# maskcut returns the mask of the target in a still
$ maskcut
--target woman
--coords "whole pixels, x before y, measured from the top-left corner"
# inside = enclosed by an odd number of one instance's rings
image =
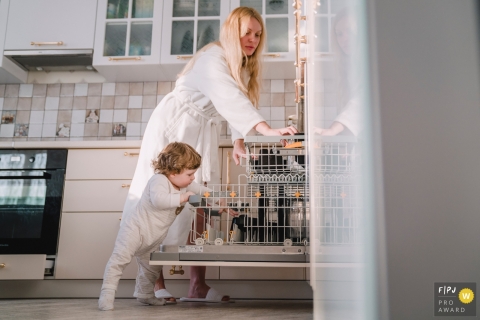
[[[259,100],[261,73],[261,61],[265,38],[265,28],[260,14],[252,8],[240,7],[232,11],[222,26],[219,42],[209,44],[200,50],[185,67],[178,79],[174,90],[164,98],[154,111],[147,126],[143,139],[137,166],[123,211],[124,216],[130,214],[136,205],[147,182],[154,173],[150,165],[152,159],[170,142],[175,141],[187,143],[196,149],[202,156],[202,164],[195,177],[198,183],[219,183],[218,143],[220,134],[220,121],[225,119],[230,125],[234,147],[233,158],[238,165],[240,156],[245,153],[243,137],[256,131],[264,135],[275,136],[297,133],[296,129],[292,127],[273,129],[267,124],[256,108]],[[205,299],[209,301],[228,301],[230,297],[221,295],[205,283],[205,267],[192,266],[191,271],[190,288],[188,294],[189,299]],[[189,210],[184,210],[177,217],[163,243],[165,245],[183,245],[187,239],[191,224]],[[160,276],[155,288],[157,298],[167,298],[171,296],[165,288],[161,266],[157,266]],[[174,297],[169,301],[174,303]]]
[[[361,132],[360,109],[358,94],[359,89],[358,82],[358,75],[351,71],[358,70],[358,66],[355,66],[352,62],[358,55],[358,45],[355,41],[357,40],[357,26],[352,14],[348,9],[342,9],[334,18],[332,32],[332,43],[336,57],[337,71],[339,79],[337,87],[337,104],[340,106],[338,114],[329,128],[324,129],[316,128],[314,132],[326,136],[332,136],[342,133],[356,136]]]

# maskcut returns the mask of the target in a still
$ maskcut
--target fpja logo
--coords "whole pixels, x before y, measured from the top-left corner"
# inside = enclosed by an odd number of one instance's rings
[[[476,304],[475,299],[476,283],[435,283],[435,300],[434,298],[435,306],[434,316],[476,316]]]

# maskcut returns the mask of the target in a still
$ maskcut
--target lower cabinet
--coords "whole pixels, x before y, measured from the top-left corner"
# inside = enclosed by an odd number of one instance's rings
[[[0,255],[0,280],[33,280],[44,279],[45,264],[46,260],[46,255]]]
[[[103,279],[105,268],[108,260],[112,254],[115,242],[120,225],[122,212],[64,212],[62,216],[58,251],[55,269],[55,279]],[[122,279],[135,279],[137,271],[137,264],[134,259],[124,270]]]
[[[221,266],[220,269],[220,279],[225,280],[305,280],[305,268],[301,267],[231,267],[225,267]]]

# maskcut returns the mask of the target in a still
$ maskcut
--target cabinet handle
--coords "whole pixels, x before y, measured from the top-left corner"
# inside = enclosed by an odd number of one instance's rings
[[[122,184],[121,187],[124,188],[129,188],[130,186],[130,184]]]
[[[262,55],[265,57],[276,58],[278,58],[282,56],[279,54],[266,54]]]
[[[187,60],[192,58],[193,56],[194,55],[191,55],[187,56],[177,56],[176,59],[183,60]]]
[[[6,266],[6,264],[5,263],[1,263],[0,266],[0,268],[5,268]]]
[[[124,156],[137,156],[140,154],[138,153],[134,153],[124,152]]]
[[[51,42],[33,42],[33,41],[29,44],[34,45],[40,46],[43,45],[57,45],[59,46],[64,44],[63,41]]]
[[[141,57],[137,56],[138,57],[109,57],[108,60],[111,61],[115,61],[128,60],[132,60],[137,61],[141,60]]]

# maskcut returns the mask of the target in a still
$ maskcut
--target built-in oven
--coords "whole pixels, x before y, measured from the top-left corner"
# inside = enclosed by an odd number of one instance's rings
[[[51,150],[0,150],[0,254],[37,254],[56,255],[58,238],[67,155],[67,150],[61,149],[53,149]]]

